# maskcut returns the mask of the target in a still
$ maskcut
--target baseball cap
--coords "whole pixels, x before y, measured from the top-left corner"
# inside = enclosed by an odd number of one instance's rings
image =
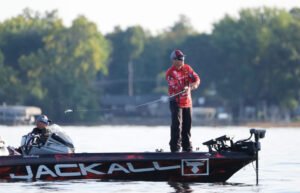
[[[50,121],[46,115],[39,115],[36,119],[37,122],[41,122],[46,124],[49,125],[49,124],[51,121],[51,119]]]
[[[172,52],[170,56],[171,60],[184,60],[185,55],[184,55],[182,51],[178,49],[177,49],[173,51]]]

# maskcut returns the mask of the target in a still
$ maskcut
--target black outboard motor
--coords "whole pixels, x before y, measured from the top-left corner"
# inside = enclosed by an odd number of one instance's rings
[[[47,154],[68,153],[74,153],[75,149],[73,143],[71,139],[67,134],[62,131],[61,127],[55,124],[48,126],[49,131],[50,129],[50,134],[47,140],[44,144],[39,142],[39,135],[35,135],[29,134],[22,137],[21,148],[23,156],[24,155],[34,155]]]

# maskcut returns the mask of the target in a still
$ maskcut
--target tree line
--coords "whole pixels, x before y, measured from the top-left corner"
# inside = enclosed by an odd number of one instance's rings
[[[57,11],[41,13],[26,9],[19,15],[10,19],[0,22],[0,102],[8,104],[35,105],[41,107],[45,113],[56,120],[61,120],[64,115],[64,110],[68,108],[81,109],[99,109],[99,98],[103,95],[133,95],[166,94],[167,88],[164,73],[171,64],[169,57],[172,50],[177,48],[186,53],[186,60],[199,74],[202,80],[201,87],[194,93],[194,97],[203,96],[231,109],[234,114],[241,105],[257,106],[262,103],[269,105],[275,105],[284,109],[293,110],[299,106],[300,92],[300,9],[296,8],[288,11],[283,9],[272,8],[241,9],[238,17],[227,15],[213,25],[212,33],[200,33],[195,30],[187,17],[183,16],[169,28],[158,34],[154,35],[140,26],[134,26],[123,29],[117,26],[112,33],[102,34],[95,24],[82,15],[73,20],[71,26],[65,26]],[[80,120],[91,120],[98,117],[98,113],[75,113],[69,121]]]

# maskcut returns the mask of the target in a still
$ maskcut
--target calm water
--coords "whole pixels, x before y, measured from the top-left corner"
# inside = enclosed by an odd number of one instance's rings
[[[130,193],[141,192],[154,192],[158,193],[175,192],[205,192],[209,193],[226,192],[243,192],[280,193],[286,192],[293,193],[300,192],[300,128],[275,128],[271,129],[267,129],[266,138],[261,140],[262,146],[262,150],[260,153],[260,185],[255,187],[255,175],[254,166],[250,164],[230,178],[226,184],[184,183],[150,182],[102,182],[95,180],[58,181],[52,182],[28,182],[0,183],[0,193],[38,193],[57,192],[66,193],[117,192],[126,192]],[[66,126],[63,128],[72,138],[76,147],[76,152],[133,152],[154,151],[161,148],[168,152],[169,131],[168,127],[119,126],[80,127]],[[205,141],[225,134],[233,136],[235,140],[249,137],[249,128],[225,127],[194,127],[192,130],[192,139],[194,147],[200,147],[200,151],[207,151],[206,147],[200,145]],[[0,126],[0,134],[5,140],[7,144],[14,146],[18,146],[22,135],[31,131],[31,127],[14,127]]]

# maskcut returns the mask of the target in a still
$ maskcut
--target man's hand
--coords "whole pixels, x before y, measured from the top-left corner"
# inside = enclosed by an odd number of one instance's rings
[[[183,90],[185,92],[187,92],[189,90],[189,86],[185,86]]]
[[[195,82],[196,83],[191,83],[190,85],[190,89],[193,90],[197,89],[199,85]]]

